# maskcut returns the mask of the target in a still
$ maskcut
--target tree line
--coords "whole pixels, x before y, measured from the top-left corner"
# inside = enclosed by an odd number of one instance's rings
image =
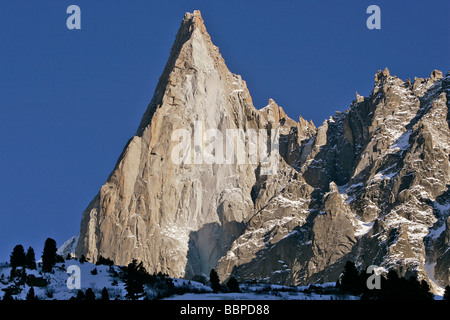
[[[14,247],[12,252],[10,256],[10,265],[14,271],[19,267],[31,269],[36,269],[36,262],[34,249],[30,246],[25,254],[24,248],[20,243]],[[64,261],[64,259],[57,255],[57,249],[56,240],[49,238],[47,238],[44,244],[43,252],[41,257],[42,259],[42,272],[51,272],[54,266],[57,262]]]
[[[358,270],[353,262],[347,261],[340,278],[335,286],[345,293],[361,296],[361,300],[433,300],[434,296],[427,281],[423,280],[419,281],[416,276],[404,277],[400,277],[396,271],[392,269],[388,271],[386,275],[380,275],[380,288],[369,289],[367,285],[367,281],[371,275],[366,269]],[[444,296],[444,300],[450,300],[450,286],[446,286]]]
[[[419,281],[415,275],[408,278],[400,277],[394,269],[389,270],[386,275],[380,275],[380,289],[368,289],[367,282],[371,274],[367,274],[367,269],[358,270],[353,262],[347,261],[340,277],[336,283],[337,289],[344,293],[360,296],[364,300],[394,300],[398,299],[413,300],[433,300],[434,296],[431,291],[428,283],[424,280]],[[126,266],[119,267],[122,271],[121,277],[125,284],[126,299],[132,300],[147,298],[144,286],[153,287],[158,294],[157,299],[186,292],[187,288],[176,288],[173,279],[162,273],[154,274],[149,274],[144,267],[142,262],[134,260]],[[19,279],[19,283],[26,283],[31,287],[26,297],[27,301],[36,299],[33,286],[43,287],[49,284],[44,278],[37,278],[32,275],[27,277],[25,269],[37,270],[35,250],[30,246],[26,252],[23,246],[19,244],[14,247],[10,256],[11,278]],[[57,262],[64,262],[63,257],[57,255],[56,241],[48,237],[44,244],[44,248],[41,256],[42,260],[42,272],[51,272]],[[209,276],[209,283],[213,293],[226,292],[240,292],[239,284],[235,277],[231,277],[226,283],[222,284],[215,269],[211,269]],[[84,292],[80,289],[72,299],[81,300],[96,300],[93,289],[89,288]],[[96,264],[102,264],[112,266],[114,261],[100,256]],[[12,299],[15,289],[14,286],[5,291],[4,300]],[[107,289],[103,287],[101,300],[109,300],[109,295]],[[444,300],[450,300],[450,285],[445,288]],[[201,279],[192,279],[207,284],[207,278]],[[86,262],[86,258],[80,257],[80,263]],[[96,275],[96,268],[91,273]]]
[[[20,286],[26,283],[30,286],[29,291],[26,296],[26,300],[38,300],[35,295],[34,286],[43,287],[47,286],[48,282],[43,278],[32,275],[26,275],[26,269],[32,270],[36,270],[37,267],[34,249],[30,246],[26,252],[21,244],[19,244],[14,247],[10,256],[10,264],[11,268],[10,275],[10,279],[15,281],[7,288],[3,289],[5,293],[2,300],[13,300],[13,295],[17,294],[21,291]],[[57,250],[56,241],[48,237],[44,243],[44,247],[42,255],[42,272],[51,272],[57,262],[64,262],[63,258],[57,255]]]

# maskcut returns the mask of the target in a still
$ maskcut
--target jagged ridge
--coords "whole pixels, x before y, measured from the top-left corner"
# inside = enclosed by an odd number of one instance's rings
[[[222,280],[234,274],[238,278],[290,284],[301,284],[336,280],[346,260],[354,260],[363,267],[373,264],[396,269],[403,275],[414,273],[443,285],[449,284],[450,249],[449,191],[449,74],[444,78],[438,70],[433,71],[430,78],[403,81],[391,75],[387,69],[376,74],[374,89],[368,98],[357,95],[349,110],[335,115],[318,127],[300,117],[298,122],[289,118],[272,99],[265,108],[258,110],[254,107],[245,83],[240,76],[231,73],[207,32],[199,11],[186,14],[174,42],[169,59],[135,136],[127,144],[108,180],[83,214],[79,241],[76,250],[78,256],[84,255],[94,263],[100,255],[126,265],[133,257],[142,260],[149,271],[167,273],[172,276],[189,278],[197,274],[208,274],[211,267],[217,267]],[[260,174],[260,164],[230,165],[174,165],[169,158],[175,143],[171,138],[172,131],[182,128],[193,134],[193,121],[201,121],[205,127],[220,129],[280,129],[280,165],[277,175],[267,176]]]

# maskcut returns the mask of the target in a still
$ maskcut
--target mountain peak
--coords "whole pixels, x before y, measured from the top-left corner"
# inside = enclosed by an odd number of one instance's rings
[[[82,255],[94,262],[101,256],[109,258],[116,263],[126,265],[134,258],[141,260],[150,272],[161,272],[185,277],[208,273],[231,245],[232,241],[242,233],[244,224],[255,212],[251,196],[262,160],[245,158],[252,142],[239,135],[242,130],[265,128],[267,121],[254,107],[244,80],[239,76],[230,72],[207,32],[199,10],[185,14],[172,47],[168,61],[159,80],[152,99],[143,116],[136,135],[129,140],[108,180],[83,214],[79,241],[76,250],[78,256]],[[211,129],[218,134],[212,138],[223,141],[220,137],[232,131],[238,140],[233,148],[234,152],[224,160],[223,145],[211,150],[207,141]]]
[[[383,71],[379,70],[375,76],[375,82],[379,82],[384,78],[386,78],[390,76],[390,72],[388,68],[386,67]]]
[[[440,71],[435,69],[435,70],[432,71],[431,75],[431,79],[436,81],[437,80],[443,78],[443,73]]]
[[[183,23],[190,24],[191,24],[197,27],[204,27],[204,21],[201,14],[200,10],[194,10],[193,13],[187,12],[185,14],[183,21]]]
[[[169,57],[163,72],[160,77],[152,99],[142,119],[136,135],[141,135],[150,122],[155,112],[163,103],[164,97],[171,93],[171,88],[175,83],[179,83],[184,76],[193,72],[204,71],[215,69],[219,69],[218,64],[225,65],[224,61],[219,52],[217,47],[213,44],[205,26],[204,21],[199,10],[196,10],[192,13],[186,12],[172,46]]]
[[[203,34],[207,34],[206,28],[200,11],[196,10],[191,13],[190,12],[186,12],[183,19],[179,30],[176,36],[176,42],[181,42],[183,43],[191,38],[194,30],[197,29]]]

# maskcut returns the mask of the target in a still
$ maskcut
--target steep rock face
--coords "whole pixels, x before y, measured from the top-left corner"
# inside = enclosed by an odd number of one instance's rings
[[[205,130],[217,129],[225,135],[227,129],[255,130],[264,129],[268,122],[254,107],[245,83],[240,77],[231,73],[206,31],[200,12],[186,14],[172,48],[170,57],[135,136],[129,141],[108,180],[82,215],[81,234],[76,251],[77,255],[83,255],[95,262],[99,256],[107,257],[119,264],[128,264],[132,258],[139,258],[150,271],[167,273],[172,276],[185,277],[208,272],[226,252],[231,244],[244,230],[244,225],[252,214],[253,206],[251,191],[256,182],[255,172],[260,163],[237,164],[237,159],[230,164],[207,163],[209,158],[219,155],[219,150],[213,150],[207,157],[206,152]],[[189,141],[189,161],[174,164],[173,157],[174,148],[183,140],[173,141],[173,133],[180,129],[186,130],[188,139],[201,139],[195,149]],[[241,139],[247,150],[249,141]]]
[[[281,279],[283,283],[304,284],[317,281],[335,281],[346,260],[354,260],[363,267],[373,264],[395,269],[402,275],[415,274],[427,280],[433,280],[433,289],[439,292],[441,286],[449,283],[448,239],[445,235],[448,229],[445,221],[450,215],[448,204],[450,133],[446,117],[448,113],[448,78],[441,78],[439,71],[433,71],[431,78],[415,80],[413,85],[393,76],[386,70],[377,72],[375,87],[369,97],[357,96],[350,109],[343,113],[339,113],[322,124],[310,138],[290,149],[288,154],[296,154],[295,161],[286,160],[312,189],[304,222],[295,226],[287,238],[274,244],[266,243],[258,259],[251,261],[243,257],[241,264],[234,244],[227,256],[219,260],[219,269],[224,264],[228,264],[231,256],[235,262],[234,274],[245,279],[256,279],[262,271],[265,280]],[[247,230],[235,243],[242,245],[241,241],[249,236]],[[272,261],[282,261],[282,267],[274,263],[268,268],[268,258]],[[252,234],[264,234],[266,230],[251,230]],[[272,224],[283,218],[272,216]],[[289,258],[283,253],[290,251]]]
[[[141,260],[150,272],[164,272],[172,276],[189,278],[197,274],[207,274],[214,266],[223,281],[232,275],[241,280],[253,280],[287,284],[303,284],[336,280],[346,261],[351,260],[363,267],[373,264],[431,281],[435,291],[450,283],[450,197],[450,146],[450,75],[434,70],[430,77],[404,81],[390,74],[388,69],[376,72],[374,89],[368,97],[357,94],[349,109],[335,114],[318,127],[300,117],[298,122],[290,118],[273,99],[261,110],[255,109],[245,83],[240,76],[231,73],[207,32],[200,12],[185,15],[159,83],[135,135],[125,147],[112,173],[83,214],[76,254],[85,256],[94,262],[101,256],[114,260],[116,264],[127,264],[134,258]],[[223,155],[234,161],[219,163],[220,150],[208,150],[208,129],[216,129],[223,134],[229,129],[242,130],[238,139],[247,150],[255,145],[246,132],[261,130],[269,134],[275,129],[279,134],[279,155],[275,174],[266,175],[261,159],[239,163],[237,146]],[[181,145],[189,147],[183,162],[177,162],[180,144],[186,136],[194,139]],[[186,134],[173,137],[181,128]]]

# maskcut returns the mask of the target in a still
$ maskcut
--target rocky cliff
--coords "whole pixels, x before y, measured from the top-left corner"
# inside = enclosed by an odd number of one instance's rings
[[[415,274],[432,282],[435,290],[450,283],[450,167],[450,113],[449,109],[450,77],[434,69],[429,78],[402,81],[386,70],[376,73],[374,89],[367,98],[358,94],[347,111],[337,113],[318,127],[302,118],[294,121],[271,99],[265,108],[257,110],[241,77],[230,72],[207,32],[199,11],[185,15],[171,51],[169,59],[135,136],[126,145],[112,173],[83,214],[76,254],[85,256],[94,262],[101,256],[111,259],[117,264],[127,264],[134,258],[141,260],[149,271],[167,273],[172,276],[189,278],[197,274],[206,274],[215,267],[223,281],[232,274],[241,280],[253,280],[289,284],[335,281],[348,259],[364,267],[372,264],[397,270],[403,275]],[[266,164],[261,157],[241,162],[235,145],[260,149],[246,133],[254,130],[273,138],[273,131],[279,135],[276,171],[268,174],[264,169]],[[227,129],[239,133],[233,150],[224,148],[226,161],[207,161],[221,154],[218,148],[207,154],[210,128],[226,135]],[[182,154],[184,161],[174,161],[174,152],[186,136],[194,138],[194,144],[184,142],[188,152]],[[173,137],[180,130],[187,134]]]
[[[179,277],[186,277],[208,272],[228,250],[232,242],[242,233],[253,210],[251,191],[256,182],[257,163],[245,164],[209,164],[202,160],[203,152],[196,149],[189,150],[190,160],[177,164],[172,158],[172,153],[179,142],[171,135],[177,130],[186,130],[190,138],[199,134],[201,139],[207,129],[217,129],[225,133],[227,129],[258,130],[267,126],[267,121],[254,107],[245,83],[240,76],[231,73],[227,68],[217,48],[213,44],[205,28],[200,12],[186,13],[171,50],[170,57],[135,136],[127,144],[108,180],[83,214],[80,239],[76,251],[94,261],[100,256],[107,257],[119,264],[128,264],[132,258],[140,258],[149,270]],[[242,141],[245,146],[249,141]]]
[[[448,285],[450,268],[448,233],[450,209],[449,186],[449,144],[450,140],[448,103],[450,76],[444,78],[440,72],[433,71],[430,78],[402,81],[385,70],[376,74],[374,88],[369,97],[358,96],[349,109],[332,117],[321,125],[313,136],[289,147],[287,163],[298,173],[296,181],[290,183],[257,214],[266,217],[266,226],[249,227],[217,265],[223,274],[233,273],[244,279],[261,278],[271,281],[298,284],[336,280],[346,260],[351,260],[364,267],[372,264],[395,269],[402,275],[414,274],[433,282],[435,291],[440,289],[434,284]],[[276,217],[273,212],[286,205],[293,211],[304,213],[304,221],[290,227],[282,223],[288,216]],[[309,203],[305,206],[292,202],[292,183],[305,182],[314,191],[298,198],[299,202],[308,198]],[[255,234],[259,240],[259,247],[255,247]],[[279,206],[271,204],[285,198]]]

